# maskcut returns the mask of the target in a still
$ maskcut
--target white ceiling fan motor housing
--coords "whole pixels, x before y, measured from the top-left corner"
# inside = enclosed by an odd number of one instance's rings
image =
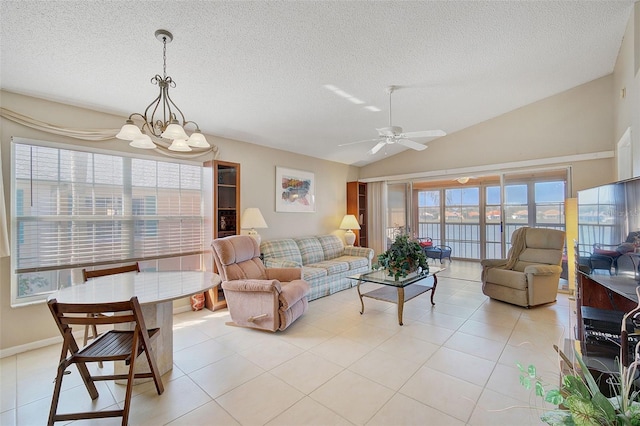
[[[401,135],[403,131],[402,127],[398,126],[388,126],[390,127],[386,127],[377,129],[378,132],[380,136],[387,137],[395,137]]]

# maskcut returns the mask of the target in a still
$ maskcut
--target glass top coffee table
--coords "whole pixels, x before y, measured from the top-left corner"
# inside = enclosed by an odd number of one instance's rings
[[[428,291],[431,291],[431,304],[435,306],[434,297],[437,285],[437,274],[447,268],[430,266],[427,274],[418,275],[416,272],[411,273],[405,277],[397,280],[392,276],[389,276],[387,270],[377,270],[366,273],[349,276],[348,279],[357,280],[357,289],[362,308],[359,314],[364,314],[364,305],[363,298],[367,297],[392,303],[396,303],[398,307],[398,319],[399,325],[403,325],[403,311],[404,303]],[[381,284],[384,286],[366,293],[361,293],[360,288],[360,284],[366,282]],[[433,285],[425,285],[420,281],[425,281],[431,277],[433,278]]]

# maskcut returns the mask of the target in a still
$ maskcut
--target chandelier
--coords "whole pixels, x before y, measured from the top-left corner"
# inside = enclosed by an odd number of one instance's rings
[[[169,87],[175,87],[176,83],[166,73],[166,45],[173,40],[172,34],[168,31],[160,29],[155,32],[156,38],[163,43],[163,77],[157,74],[151,79],[151,83],[159,86],[159,94],[146,108],[144,113],[134,113],[130,115],[125,124],[115,138],[131,141],[130,146],[138,148],[149,149],[156,148],[156,144],[152,141],[151,137],[173,140],[168,149],[174,151],[192,151],[191,147],[204,148],[211,147],[195,122],[187,120],[182,112],[169,96]],[[190,124],[196,128],[190,136],[185,132],[185,127]],[[134,116],[145,120],[140,127],[136,126],[133,120]]]

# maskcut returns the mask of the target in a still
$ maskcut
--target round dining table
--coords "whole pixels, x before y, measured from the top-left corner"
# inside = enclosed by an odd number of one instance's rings
[[[133,272],[110,275],[90,279],[86,282],[63,288],[49,296],[49,300],[54,299],[62,303],[99,303],[125,301],[136,295],[142,309],[146,327],[151,328],[160,327],[160,332],[152,344],[160,373],[164,374],[172,369],[173,365],[173,300],[179,299],[204,292],[221,283],[220,275],[205,271],[163,271],[161,272]],[[136,364],[136,370],[149,368],[146,359],[141,359]],[[115,371],[126,371],[126,366],[115,363]]]

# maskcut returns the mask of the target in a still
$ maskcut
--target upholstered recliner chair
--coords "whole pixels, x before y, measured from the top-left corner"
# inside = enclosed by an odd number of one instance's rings
[[[222,286],[230,315],[234,325],[272,331],[284,330],[305,312],[308,307],[307,294],[310,288],[307,282],[301,279],[301,268],[266,268],[260,258],[259,247],[256,240],[250,236],[237,235],[214,240],[212,244],[214,259],[219,273],[222,279]]]
[[[534,306],[554,302],[556,299],[560,276],[562,269],[561,264],[565,238],[565,233],[559,230],[540,228],[532,228],[524,227],[516,230],[512,236],[512,246],[507,259],[486,259],[481,261],[483,269],[482,274],[483,293],[491,298],[528,308]]]

